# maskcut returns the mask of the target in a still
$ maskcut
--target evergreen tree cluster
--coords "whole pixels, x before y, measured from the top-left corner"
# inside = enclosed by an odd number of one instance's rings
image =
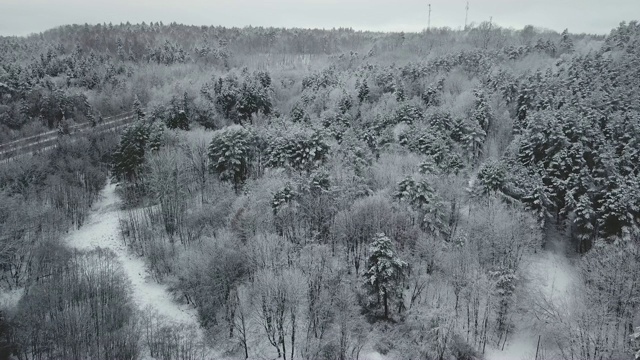
[[[637,236],[640,217],[638,198],[638,166],[640,111],[632,105],[638,103],[638,82],[628,80],[637,78],[640,74],[633,64],[637,62],[637,49],[631,44],[637,44],[640,32],[635,22],[613,31],[603,48],[597,52],[574,57],[571,62],[559,64],[554,72],[536,73],[520,80],[520,93],[515,111],[517,115],[517,136],[505,158],[507,169],[523,168],[522,174],[515,170],[502,187],[506,187],[506,192],[526,202],[533,208],[542,206],[560,222],[570,226],[583,251],[596,239],[612,240]]]

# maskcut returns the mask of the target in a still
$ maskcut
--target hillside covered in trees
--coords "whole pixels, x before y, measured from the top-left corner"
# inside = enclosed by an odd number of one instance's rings
[[[438,28],[418,33],[377,33],[339,29],[327,30],[201,27],[158,23],[65,26],[27,37],[0,37],[0,144],[52,130],[60,133],[55,149],[0,162],[0,359],[314,359],[490,359],[523,343],[522,358],[555,359],[630,359],[639,350],[640,248],[640,23],[622,23],[605,36],[551,32],[528,26],[518,31],[484,23],[461,30]],[[153,283],[161,284],[175,303],[195,311],[196,327],[164,320],[162,315],[142,306],[127,257],[143,261]],[[122,253],[105,247],[83,251],[77,229],[98,222],[109,211]],[[82,137],[68,136],[73,124],[100,124],[105,118],[133,110],[137,121],[120,131],[89,131]],[[99,203],[115,191],[117,203]],[[560,269],[562,277],[546,278],[551,269]]]

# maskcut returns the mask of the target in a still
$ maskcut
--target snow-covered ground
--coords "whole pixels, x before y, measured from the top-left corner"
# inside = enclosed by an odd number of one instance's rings
[[[365,355],[360,355],[359,359],[364,360],[389,360],[389,359],[378,352],[374,351],[371,352],[363,354]]]
[[[562,314],[570,311],[575,294],[576,284],[578,280],[577,271],[566,256],[560,236],[556,233],[548,237],[547,249],[533,255],[525,260],[524,274],[526,283],[524,291],[530,299],[529,307],[516,322],[516,332],[511,336],[503,350],[488,347],[485,356],[487,360],[531,360],[535,359],[539,336],[542,335],[540,351],[546,350],[548,359],[554,349],[544,349],[545,339],[544,330],[541,330],[536,317],[536,311],[550,311]]]
[[[115,184],[109,183],[101,193],[101,198],[95,205],[86,224],[81,228],[72,232],[65,241],[69,247],[81,250],[89,250],[97,248],[109,249],[113,251],[130,281],[132,286],[132,297],[141,310],[145,312],[152,312],[173,323],[180,324],[199,329],[199,336],[203,338],[203,333],[198,321],[196,309],[189,305],[176,302],[166,286],[153,280],[142,258],[130,253],[120,237],[119,226],[119,199],[115,192]],[[211,355],[212,351],[208,349],[209,358],[219,359],[221,357]]]
[[[81,250],[91,250],[99,247],[112,250],[116,256],[132,285],[132,297],[141,310],[146,311],[150,310],[171,321],[200,329],[199,335],[203,336],[198,320],[196,311],[192,306],[177,302],[166,286],[155,281],[149,273],[143,259],[129,252],[120,237],[119,228],[119,199],[115,192],[115,185],[109,183],[102,192],[100,200],[96,203],[88,220],[82,228],[71,232],[65,241],[69,247]],[[546,250],[537,253],[525,259],[523,273],[526,279],[525,292],[531,295],[535,302],[540,303],[559,312],[568,311],[571,305],[570,301],[576,278],[576,270],[568,260],[560,243],[558,234],[553,234]],[[503,350],[487,346],[485,357],[488,360],[534,360],[540,330],[536,330],[534,311],[528,311],[521,314],[523,318],[516,322],[515,334],[511,334]],[[21,292],[17,291],[0,296],[0,305],[9,306],[20,296]],[[370,360],[384,360],[389,358],[374,351],[364,351],[359,358]],[[219,359],[223,358],[209,349],[206,358]]]
[[[7,310],[14,309],[17,305],[21,298],[24,293],[24,288],[17,288],[19,289],[8,290],[0,289],[0,310]]]
[[[490,360],[534,360],[536,351],[537,340],[537,336],[530,332],[521,330],[513,336],[511,338],[508,342],[503,351],[487,346],[487,350],[485,355],[485,359]]]
[[[103,189],[100,200],[95,204],[95,208],[86,224],[79,229],[72,232],[67,239],[67,246],[82,250],[89,250],[97,248],[104,248],[112,250],[116,255],[124,270],[131,282],[134,300],[141,309],[151,308],[163,316],[173,321],[188,324],[198,324],[196,311],[193,307],[175,302],[167,287],[154,281],[147,269],[143,259],[129,252],[120,237],[119,228],[119,200],[115,193],[115,185],[110,183]]]

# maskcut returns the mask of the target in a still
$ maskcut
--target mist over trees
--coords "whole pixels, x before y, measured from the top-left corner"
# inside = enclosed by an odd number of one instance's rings
[[[623,23],[606,36],[551,32],[530,27],[515,31],[484,23],[461,30],[437,28],[419,33],[376,33],[341,29],[325,30],[204,27],[155,23],[68,25],[24,38],[0,36],[0,143],[55,130],[59,132],[56,148],[0,163],[0,289],[19,295],[11,306],[0,307],[0,358],[34,358],[203,359],[217,356],[232,359],[358,359],[376,353],[389,359],[481,359],[505,348],[520,335],[538,340],[539,358],[586,359],[631,358],[638,350],[640,175],[640,27],[637,22]],[[154,280],[168,286],[175,299],[197,310],[199,329],[172,324],[136,306],[124,268],[109,250],[77,251],[65,246],[66,233],[85,224],[107,181],[118,185],[120,239],[132,255],[143,258]],[[548,257],[568,266],[567,293],[559,300],[534,278]],[[70,134],[74,124],[95,123],[127,111],[134,115],[133,123],[117,131],[92,130],[77,138]],[[195,341],[201,329],[205,343]]]

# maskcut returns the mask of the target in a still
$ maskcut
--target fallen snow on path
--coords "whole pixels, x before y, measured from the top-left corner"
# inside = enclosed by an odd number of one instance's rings
[[[561,309],[567,306],[570,298],[571,298],[572,284],[575,284],[576,279],[574,274],[575,270],[564,255],[549,251],[547,251],[540,257],[533,260],[530,264],[528,269],[531,282],[532,291],[535,293],[536,287],[539,291],[538,296],[557,309]]]
[[[522,330],[513,336],[503,351],[488,347],[485,356],[486,360],[534,360],[535,358],[537,336],[531,333]]]
[[[536,307],[529,312],[525,313],[522,320],[516,321],[516,333],[511,336],[503,350],[488,347],[485,356],[486,360],[531,360],[535,359],[538,342],[538,338],[540,331],[536,331],[535,327],[537,320],[534,313],[542,310],[562,314],[571,310],[575,287],[573,285],[577,282],[576,270],[564,254],[564,249],[559,245],[559,239],[554,239],[549,249],[534,255],[527,259],[524,274],[527,280],[526,289]],[[545,343],[544,334],[542,334],[542,343]]]
[[[115,192],[115,184],[109,183],[101,193],[101,199],[95,204],[95,208],[85,225],[81,228],[71,233],[67,240],[67,245],[72,248],[83,250],[89,250],[98,248],[109,249],[114,252],[124,271],[130,280],[132,287],[132,297],[141,310],[153,309],[159,314],[174,322],[189,325],[199,326],[196,310],[189,305],[179,304],[175,301],[165,285],[157,283],[150,275],[142,258],[130,253],[120,237],[119,226],[119,200]]]
[[[378,352],[374,351],[360,356],[359,359],[364,360],[387,360],[387,357],[386,357]]]

